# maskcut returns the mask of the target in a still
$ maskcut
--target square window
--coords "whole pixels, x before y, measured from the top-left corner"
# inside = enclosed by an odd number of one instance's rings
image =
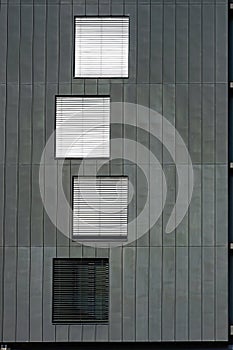
[[[128,208],[128,177],[73,177],[73,238],[79,240],[92,241],[127,240]]]
[[[128,78],[128,63],[129,41],[129,17],[75,17],[75,56],[74,60],[75,64],[75,77],[80,78],[88,77],[97,78],[114,78],[119,77]]]
[[[52,320],[54,324],[104,323],[108,323],[109,297],[109,262],[107,258],[53,258],[53,299]]]
[[[110,154],[110,97],[94,97],[62,96],[57,96],[56,101],[56,158],[109,158]]]

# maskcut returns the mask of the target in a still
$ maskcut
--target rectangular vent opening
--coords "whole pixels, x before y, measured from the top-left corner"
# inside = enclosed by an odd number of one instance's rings
[[[110,155],[110,97],[106,96],[102,97],[88,96],[89,97],[71,96],[56,96],[56,158],[108,158]]]
[[[83,324],[99,323],[103,324],[108,322],[109,304],[109,260],[105,258],[53,258],[53,298],[52,321],[55,324]]]
[[[119,77],[128,78],[128,63],[129,41],[129,17],[125,16],[121,17],[119,16],[113,17],[75,17],[75,71],[74,73],[76,78],[114,78]]]
[[[128,177],[124,176],[105,176],[95,177],[82,176],[73,178],[73,239],[79,240],[102,241],[127,240],[128,228]]]

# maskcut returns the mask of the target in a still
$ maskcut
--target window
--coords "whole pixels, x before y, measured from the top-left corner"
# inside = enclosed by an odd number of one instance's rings
[[[80,240],[90,240],[94,241],[105,240],[114,240],[118,239],[125,240],[127,239],[128,194],[128,177],[73,177],[73,238]]]
[[[105,258],[78,258],[80,259],[55,258],[53,261],[53,306],[52,319],[53,323],[58,324],[96,323],[108,323],[109,296],[109,261]]]
[[[113,77],[128,77],[128,62],[129,40],[129,17],[75,17],[75,77],[79,78],[86,77],[100,78]]]
[[[56,158],[105,158],[110,156],[110,97],[98,97],[56,96]]]

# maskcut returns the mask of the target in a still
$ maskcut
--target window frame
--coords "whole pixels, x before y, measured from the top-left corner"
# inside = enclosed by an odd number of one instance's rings
[[[93,243],[104,242],[108,243],[115,242],[127,242],[128,240],[128,234],[129,214],[129,202],[127,205],[127,214],[126,218],[127,222],[127,233],[125,237],[121,236],[118,236],[112,237],[109,235],[106,237],[98,237],[98,239],[95,239],[97,238],[92,236],[88,237],[82,237],[80,238],[76,236],[78,235],[73,235],[73,222],[74,202],[74,179],[79,177],[83,178],[87,178],[94,177],[95,176],[91,175],[84,175],[80,176],[74,175],[72,176],[71,187],[71,206],[72,210],[71,227],[71,237],[72,241],[77,243],[79,242],[83,243],[88,242]],[[96,178],[126,178],[128,179],[127,188],[127,201],[128,203],[129,193],[129,177],[126,175],[100,175],[95,177]]]
[[[58,257],[54,257],[52,260],[52,318],[52,324],[55,325],[109,325],[110,317],[110,261],[108,257]],[[74,261],[78,262],[83,261],[95,262],[97,260],[101,261],[105,264],[107,271],[107,285],[108,289],[106,293],[107,297],[107,308],[108,306],[107,319],[105,320],[88,320],[90,321],[84,320],[80,320],[67,322],[63,321],[55,321],[54,318],[54,294],[55,290],[54,281],[54,273],[55,261],[62,261],[60,260],[67,261]]]
[[[91,160],[106,159],[110,159],[111,157],[111,134],[112,130],[111,125],[111,96],[109,95],[82,95],[62,94],[57,94],[55,95],[54,106],[54,152],[54,159],[57,160],[85,160],[83,159]],[[58,97],[69,98],[109,98],[110,100],[110,106],[109,125],[109,157],[63,157],[57,156],[56,151],[57,142],[56,139],[57,139],[56,130],[57,121],[56,114],[56,106],[57,98],[60,98]]]
[[[129,79],[130,75],[130,49],[131,45],[130,36],[130,15],[106,15],[102,15],[96,14],[98,15],[76,15],[74,16],[73,33],[73,79],[122,79]],[[128,65],[128,76],[123,77],[121,76],[114,76],[116,77],[108,76],[103,76],[105,77],[99,76],[100,77],[94,76],[96,77],[85,76],[79,77],[75,76],[75,47],[76,27],[76,18],[127,18],[129,19],[128,30],[128,61],[127,59]]]

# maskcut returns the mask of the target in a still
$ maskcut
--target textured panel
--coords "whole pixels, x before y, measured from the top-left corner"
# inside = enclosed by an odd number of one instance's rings
[[[137,81],[138,83],[149,82],[149,78],[150,66],[148,60],[150,53],[150,29],[149,31],[150,25],[150,7],[140,3],[139,2],[138,7],[137,26],[142,29],[136,33],[138,33],[138,39],[137,46],[138,44],[137,58]]]
[[[215,148],[214,150],[215,142],[215,112],[214,110],[215,106],[215,102],[214,98],[215,94],[215,90],[214,85],[210,84],[204,84],[202,90],[202,131],[203,145],[204,145],[202,153],[202,159],[203,163],[215,163]]]
[[[45,111],[46,93],[45,86],[41,84],[35,84],[37,85],[33,85],[33,95],[32,118],[32,160],[33,164],[39,164],[41,159],[42,152],[45,145]]]
[[[189,313],[188,302],[188,292],[189,288],[188,283],[188,276],[189,276],[187,267],[188,265],[188,247],[176,247],[176,263],[175,261],[176,268],[176,297],[175,304],[176,302],[175,308],[176,312],[175,313],[175,337],[176,341],[188,341],[188,331],[189,333],[188,326]]]
[[[175,6],[173,5],[168,4],[167,6],[164,6],[163,19],[163,74],[163,81],[167,83],[172,82],[174,82],[175,78]]]
[[[151,247],[150,250],[149,273],[149,306],[150,304],[149,311],[149,341],[161,341],[162,335],[162,268],[163,264],[162,259],[162,247]]]
[[[214,41],[215,39],[214,34],[215,34],[214,30],[215,24],[215,7],[214,3],[212,4],[206,4],[203,8],[202,32],[203,52],[203,81],[206,82],[213,82],[214,80],[214,73],[215,45]]]
[[[176,128],[179,132],[185,143],[188,147],[189,137],[189,132],[188,109],[188,84],[177,84],[176,87]],[[189,229],[188,226],[188,212],[179,225],[176,229],[176,245],[183,246],[187,246],[188,244]],[[183,192],[181,200],[183,205],[188,205],[188,193]],[[179,142],[176,140],[176,157],[181,151],[182,153],[182,148]],[[176,189],[180,188],[179,187],[179,179],[176,175]],[[189,179],[186,177],[186,185],[188,189],[188,183]]]
[[[30,270],[30,337],[30,341],[42,341],[43,326],[42,322],[43,316],[42,318],[43,302],[43,282],[42,284],[43,278],[43,249],[36,247],[32,247],[31,250],[30,263],[31,261]]]
[[[17,267],[17,306],[16,329],[16,341],[20,342],[24,342],[28,341],[29,337],[29,307],[30,297],[29,293],[30,279],[30,273],[29,275],[30,267],[30,248],[24,248],[20,247],[18,250]]]
[[[195,166],[193,167],[194,177],[194,184],[192,197],[191,202],[189,208],[189,245],[194,246],[200,246],[202,241],[202,231],[201,227],[202,213],[202,209],[201,205],[202,199],[202,171],[201,166]]]
[[[58,64],[59,56],[58,52],[59,44],[59,8],[58,6],[54,6],[51,2],[48,2],[47,9],[47,54],[46,58],[47,70],[47,81],[55,83],[58,79]],[[62,36],[63,31],[64,32],[64,28],[62,28],[63,30],[60,32]],[[61,6],[61,10],[63,10],[64,6]],[[60,45],[63,43],[63,42],[62,39]],[[68,40],[65,41],[68,42]]]
[[[199,4],[191,5],[190,4],[189,11],[189,78],[190,82],[200,82],[201,80],[201,17],[202,19],[201,12],[201,5]]]
[[[162,341],[173,341],[175,336],[175,247],[163,247],[163,255],[162,262],[163,266],[162,287]]]
[[[223,136],[228,134],[228,84],[224,83],[226,84],[216,84],[216,94],[215,98],[216,104],[215,112],[216,124],[215,129],[216,127],[216,163],[220,163],[225,164],[228,162],[228,138]]]
[[[55,340],[55,326],[51,324],[51,320],[52,300],[52,286],[51,282],[53,277],[52,272],[52,265],[53,257],[55,256],[56,252],[56,248],[54,247],[45,247],[44,249],[43,274],[43,341],[47,342],[49,341],[54,342]]]
[[[31,176],[31,171],[30,166],[19,166],[19,183],[18,206],[18,245],[23,247],[30,246],[30,233],[31,227],[30,223],[31,217],[30,207],[31,193],[31,184],[30,180]]]
[[[202,341],[202,284],[201,275],[202,265],[201,267],[202,261],[202,247],[191,247],[189,251],[189,341]]]
[[[73,20],[72,8],[71,4],[66,3],[65,6],[60,6],[59,29],[59,36],[60,40],[59,55],[58,57],[59,61],[58,66],[59,64],[59,82],[66,82],[70,83],[73,75],[73,67],[72,63],[73,59],[73,39],[72,35],[73,31]]]
[[[0,165],[0,199],[1,197],[0,206],[0,246],[1,248],[4,244],[4,213],[5,197],[4,199],[5,191],[5,181],[4,183],[5,177],[5,170],[3,165]]]
[[[21,85],[20,94],[19,119],[19,138],[20,138],[18,154],[19,152],[19,162],[25,164],[30,164],[31,162],[31,145],[32,137],[31,133],[32,125],[31,120],[32,122],[32,112],[31,114],[32,106],[32,86],[30,85]]]
[[[202,103],[201,99],[202,93],[202,89],[200,84],[189,84],[189,152],[193,163],[201,163],[201,152],[202,140],[201,142],[202,136],[202,126],[201,109]]]
[[[31,240],[30,242],[31,246],[41,246],[43,245],[44,237],[44,213],[42,201],[40,196],[40,192],[38,180],[39,174],[39,166],[32,166],[30,177],[32,178],[30,179],[31,185],[31,205],[30,209],[31,213],[31,217],[30,236]]]
[[[215,175],[213,166],[206,165],[202,167],[202,177],[203,175],[202,184],[202,207],[203,217],[202,222],[203,234],[202,241],[203,245],[209,245],[213,246],[215,242],[215,217],[214,213],[215,207],[214,199],[215,187],[214,181],[215,181],[214,177]]]
[[[148,286],[149,270],[148,272],[149,251],[148,247],[137,247],[136,272],[136,341],[148,341]]]
[[[226,258],[228,254],[228,247],[216,247],[215,250],[216,261],[215,274],[216,281],[215,284],[216,296],[215,294],[216,302],[216,313],[215,320],[216,318],[215,329],[215,336],[217,341],[221,341],[228,340],[228,281],[228,261]]]
[[[7,56],[7,21],[8,9],[7,5],[1,4],[0,19],[0,39],[2,44],[0,52],[0,59],[1,63],[0,68],[0,83],[5,83],[7,75],[6,76]]]
[[[162,28],[163,24],[163,6],[161,5],[151,3],[151,10],[150,14],[151,18],[150,37],[150,41],[151,45],[150,50],[150,59],[151,63],[150,68],[150,83],[162,83],[162,78],[163,70],[162,72],[163,58],[162,54],[163,50],[163,42],[162,38],[163,32]],[[131,65],[131,60],[130,63]]]
[[[5,197],[4,228],[4,237],[6,246],[16,246],[17,240],[17,196],[18,198],[17,189],[17,177],[18,171],[16,165],[6,165],[5,170],[5,176],[8,180],[6,181],[5,190]]]
[[[3,279],[3,275],[4,257],[4,248],[2,247],[0,247],[0,263],[1,279]],[[3,315],[4,306],[3,302],[4,292],[3,288],[1,288],[0,291],[0,314]],[[3,317],[0,317],[0,334],[2,340],[3,338]]]
[[[57,231],[57,246],[66,247],[70,246],[69,245],[69,238],[67,238],[71,236],[71,215],[69,210],[64,200],[62,200],[62,195],[61,191],[58,192],[57,203],[57,217],[61,216],[63,221],[63,227],[65,227],[67,235],[66,235],[62,232]],[[62,181],[64,193],[68,203],[71,203],[71,199],[70,176],[70,165],[61,167],[58,168],[58,181]]]
[[[21,32],[20,55],[20,76],[21,82],[26,83],[31,83],[32,81],[32,54],[33,50],[32,50],[33,28],[33,4],[28,4],[25,6],[21,6]]]
[[[18,6],[14,6],[13,4],[9,4],[8,9],[8,19],[7,24],[8,28],[7,49],[7,79],[9,83],[18,83],[19,81],[19,56],[20,34],[20,7]],[[11,33],[11,35],[8,34]]]
[[[122,323],[122,304],[123,300],[122,291],[122,278],[123,274],[122,267],[122,249],[120,248],[110,249],[110,257],[109,261],[110,265],[110,288],[111,292],[110,299],[110,310],[109,331],[110,341],[122,341],[122,330],[123,332]]]
[[[222,82],[226,82],[228,79],[228,55],[226,54],[228,49],[228,16],[227,18],[228,10],[228,3],[226,0],[225,3],[221,4],[216,4],[216,40],[215,44],[216,48],[216,60],[215,67],[216,77],[216,81],[222,83]]]
[[[3,284],[4,288],[3,303],[4,307],[3,308],[3,340],[7,342],[11,341],[15,341],[16,317],[16,263],[17,255],[15,247],[6,247],[4,253],[4,277]]]
[[[124,113],[123,106],[119,104],[118,104],[117,108],[117,112],[111,112],[111,134],[110,149],[111,153],[110,155],[111,159],[118,158],[123,158],[124,147],[124,141],[122,140],[123,142],[118,142],[118,143],[117,147],[113,147],[112,144],[114,138],[122,138],[123,136],[123,125],[119,124],[123,124],[124,120]],[[121,84],[111,84],[110,92],[111,96],[111,102],[121,102],[123,99],[123,85]],[[111,169],[112,175],[118,175],[122,174],[123,168],[121,162],[111,162]],[[113,169],[117,167],[116,171]]]
[[[45,55],[46,47],[46,17],[47,15],[46,10],[46,6],[45,2],[41,2],[40,4],[34,5],[33,16],[33,79],[34,83],[45,83],[46,59]]]
[[[215,283],[214,268],[215,261],[214,256],[214,247],[203,247],[202,256],[203,256],[202,263],[202,301],[203,299],[202,308],[202,340],[207,341],[214,339],[215,335],[215,330],[214,328],[216,316],[215,313],[214,287]]]
[[[7,88],[5,84],[1,84],[3,85],[0,85],[0,106],[2,113],[1,112],[0,125],[0,151],[1,149],[0,156],[0,164],[3,164],[5,160],[5,143],[6,135],[5,131],[6,123],[6,116],[7,94]],[[0,11],[0,15],[1,17],[1,13]],[[1,64],[0,66],[1,68]]]
[[[216,175],[215,182],[216,190],[215,194],[216,226],[216,246],[220,245],[224,246],[228,239],[228,188],[227,190],[228,184],[228,168],[227,164],[222,166],[216,166]]]
[[[19,139],[18,130],[19,121],[18,117],[19,111],[19,95],[20,97],[19,91],[20,89],[18,84],[8,84],[6,92],[6,116],[5,127],[6,132],[5,137],[6,137],[5,148],[5,158],[6,162],[13,163],[17,163],[18,159],[18,143]]]
[[[135,265],[135,261],[136,255],[135,248],[125,248],[123,251],[123,309],[123,341],[135,341],[135,300],[134,296],[135,290],[135,271],[136,273]]]
[[[129,38],[130,42],[129,59],[129,65],[128,70],[129,68],[129,73],[128,82],[135,82],[135,81],[137,77],[137,4],[134,0],[133,2],[128,1],[130,2],[125,1],[124,6],[124,8],[125,14],[130,15],[130,34]],[[119,0],[119,5],[121,5],[121,3]],[[118,11],[121,12],[121,10]]]
[[[176,82],[178,83],[182,83],[187,82],[188,78],[188,29],[189,21],[188,14],[189,8],[187,4],[178,4],[176,7],[176,63],[175,67],[176,71]]]

